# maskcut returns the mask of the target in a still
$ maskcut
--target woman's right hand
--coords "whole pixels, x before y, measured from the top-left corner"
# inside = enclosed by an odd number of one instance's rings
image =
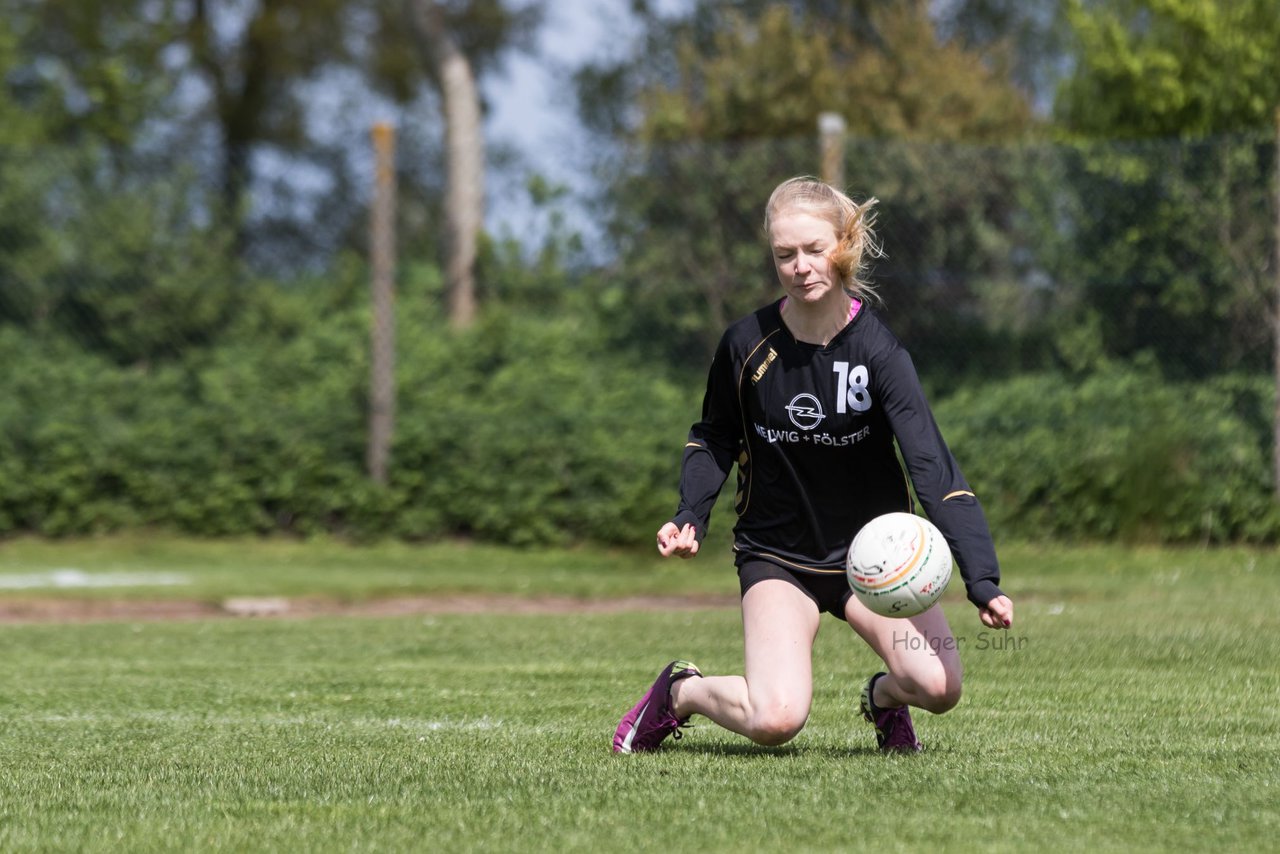
[[[679,528],[672,522],[667,522],[657,533],[657,544],[659,553],[664,557],[668,557],[674,554],[686,559],[692,557],[697,554],[699,546],[696,536],[696,528],[691,524],[686,524],[683,528]]]

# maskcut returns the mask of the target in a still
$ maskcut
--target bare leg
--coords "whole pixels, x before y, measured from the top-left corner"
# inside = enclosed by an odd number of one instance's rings
[[[885,663],[888,675],[876,681],[874,703],[883,708],[912,705],[940,715],[958,704],[961,693],[962,669],[955,640],[940,606],[935,605],[921,615],[907,619],[883,617],[872,612],[855,597],[851,597],[846,608],[846,620]]]
[[[805,726],[812,701],[812,649],[821,614],[812,600],[792,584],[776,579],[769,579],[753,585],[742,598],[744,637],[745,676],[712,676],[680,680],[672,689],[673,711],[680,719],[697,712],[723,727],[763,745],[778,745],[790,740]]]

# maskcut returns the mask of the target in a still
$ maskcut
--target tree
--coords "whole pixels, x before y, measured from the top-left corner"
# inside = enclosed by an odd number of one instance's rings
[[[1009,77],[1028,97],[1038,114],[1049,111],[1059,82],[1069,70],[1071,57],[1068,46],[1069,28],[1066,24],[1061,3],[1056,0],[953,0],[953,2],[935,4],[939,32],[948,40],[984,54],[997,56],[1002,64],[1007,64]]]
[[[1083,289],[1106,348],[1117,353],[1155,353],[1167,373],[1197,376],[1244,367],[1263,368],[1266,335],[1271,335],[1272,369],[1280,387],[1280,304],[1277,300],[1276,239],[1268,212],[1276,203],[1267,197],[1277,178],[1275,119],[1280,103],[1280,19],[1271,0],[1218,3],[1211,0],[1132,0],[1104,5],[1073,0],[1066,9],[1076,39],[1077,69],[1062,87],[1055,108],[1065,134],[1082,152],[1074,183],[1089,203],[1088,216],[1075,220]],[[1099,149],[1091,141],[1120,137],[1139,140],[1127,146]],[[1280,491],[1280,423],[1276,423],[1276,487]],[[1256,322],[1259,316],[1271,316],[1270,330]]]
[[[982,155],[981,143],[1023,136],[1032,124],[1027,100],[977,54],[938,39],[925,2],[886,5],[849,1],[819,4],[699,4],[687,19],[647,18],[648,36],[632,61],[585,69],[578,77],[583,116],[593,127],[627,144],[632,159],[624,166],[608,163],[612,233],[625,259],[612,287],[631,292],[612,301],[623,306],[633,336],[661,343],[674,360],[708,353],[725,322],[758,304],[773,288],[756,221],[767,194],[780,178],[817,169],[816,116],[831,109],[845,117],[851,137],[876,141],[877,150],[850,155],[848,174],[856,195],[879,195],[889,257],[876,268],[876,279],[891,282],[896,302],[922,323],[931,306],[975,284],[974,278],[1003,276],[1001,247],[980,244],[1003,225],[1013,208],[1000,163]],[[944,239],[940,230],[959,210],[971,224],[966,237]],[[931,178],[939,194],[918,192],[919,182]],[[947,157],[964,168],[948,171]],[[697,346],[681,343],[693,334]]]
[[[146,364],[208,341],[229,323],[236,310],[238,277],[227,259],[224,234],[215,227],[197,222],[191,204],[194,177],[178,168],[150,175],[144,118],[151,109],[163,115],[166,101],[152,78],[141,73],[143,63],[157,55],[142,34],[145,27],[104,7],[97,30],[77,15],[77,7],[52,2],[34,8],[20,7],[0,25],[0,199],[0,322],[72,336],[83,346],[124,364]],[[113,55],[64,52],[71,35],[88,39]],[[152,25],[163,28],[163,7],[157,7]]]
[[[0,84],[0,324],[29,325],[37,318],[48,313],[50,305],[40,281],[44,272],[46,233],[33,211],[37,211],[52,179],[48,174],[31,168],[34,152],[47,142],[48,134],[43,115],[22,103],[13,83]],[[20,63],[18,37],[9,18],[0,17],[0,81],[13,81]]]
[[[512,8],[498,0],[468,0],[464,3],[441,0],[404,0],[404,5],[382,4],[376,7],[379,21],[372,64],[375,80],[398,102],[410,101],[424,82],[440,95],[444,133],[445,203],[443,207],[444,231],[444,260],[452,326],[466,329],[474,319],[478,301],[475,280],[477,248],[484,215],[485,175],[485,147],[481,124],[484,107],[477,81],[510,50],[529,49],[544,12],[543,0]]]
[[[484,215],[484,141],[481,124],[481,100],[474,72],[455,35],[448,30],[443,7],[430,0],[411,0],[412,16],[426,56],[440,89],[446,135],[445,154],[446,170],[445,226],[446,242],[445,279],[449,296],[451,324],[457,329],[466,329],[474,322],[476,306],[474,277],[478,238]]]
[[[189,14],[181,24],[180,34],[190,49],[194,67],[212,91],[210,108],[220,135],[220,185],[224,209],[236,223],[237,245],[243,246],[247,237],[245,224],[246,192],[253,179],[252,154],[263,145],[278,145],[295,153],[303,148],[305,104],[299,83],[327,65],[351,62],[352,58],[341,32],[351,5],[347,0],[262,0],[247,6],[217,8],[207,0],[192,0]]]
[[[421,3],[459,53],[441,66],[424,63],[408,4],[371,0],[245,0],[218,4],[207,0],[3,0],[20,38],[18,67],[11,78],[28,87],[27,100],[49,114],[52,138],[68,146],[87,140],[117,155],[121,180],[148,181],[193,165],[202,186],[189,200],[192,216],[231,229],[236,255],[262,269],[312,269],[326,261],[315,248],[363,242],[354,164],[366,127],[321,143],[308,125],[313,95],[321,84],[328,95],[368,100],[361,88],[371,84],[403,105],[415,101],[428,123],[436,119],[430,99],[417,100],[423,91],[443,91],[441,68],[457,69],[462,58],[479,78],[511,49],[528,47],[541,12],[541,1],[510,10],[499,0]],[[439,180],[436,152],[405,134],[405,160],[419,155],[401,178],[410,205]],[[456,106],[470,101],[473,133],[455,142],[453,163],[470,163],[472,175],[483,173],[483,147],[475,132],[483,105],[474,97],[447,99],[454,129],[464,125]],[[483,180],[452,182],[470,203],[471,220],[453,231],[474,243]]]
[[[1236,0],[1227,4],[1206,0],[1120,0],[1103,4],[1081,0],[1069,0],[1065,14],[1075,36],[1076,70],[1064,83],[1055,104],[1055,116],[1069,133],[1082,137],[1191,138],[1251,130],[1270,132],[1275,105],[1280,104],[1280,19],[1271,0]]]
[[[7,81],[18,100],[40,116],[48,142],[73,145],[86,140],[109,146],[115,158],[125,157],[141,138],[144,124],[168,114],[173,82],[163,53],[174,32],[174,2],[167,0],[140,8],[135,0],[103,0],[90,4],[66,0],[1,0],[0,11],[14,40]]]
[[[354,66],[356,40],[346,37],[347,23],[365,0],[252,0],[234,3],[211,3],[206,0],[97,0],[91,4],[70,0],[5,0],[20,30],[22,60],[17,77],[33,92],[40,90],[38,109],[50,116],[52,140],[71,147],[84,143],[105,147],[121,180],[138,182],[198,164],[202,198],[192,200],[192,211],[233,231],[237,254],[263,262],[300,254],[286,219],[309,218],[300,205],[283,218],[273,211],[290,205],[274,203],[289,190],[277,181],[250,203],[249,189],[266,178],[256,163],[265,151],[275,155],[274,169],[305,167],[330,179],[334,196],[347,195],[345,165],[329,146],[317,144],[306,130],[307,84],[328,69]],[[316,228],[339,229],[331,212],[308,221],[308,251],[314,254]]]
[[[1075,153],[1069,181],[1087,207],[1069,226],[1077,246],[1074,277],[1106,351],[1128,358],[1139,352],[1154,353],[1169,374],[1199,376],[1242,365],[1262,367],[1265,342],[1255,317],[1270,310],[1273,271],[1269,271],[1268,176],[1273,174],[1272,116],[1280,100],[1280,20],[1267,0],[1221,4],[1205,0],[1128,0],[1107,5],[1073,2],[1066,8],[1076,39],[1077,70],[1064,83],[1055,106],[1060,131]]]

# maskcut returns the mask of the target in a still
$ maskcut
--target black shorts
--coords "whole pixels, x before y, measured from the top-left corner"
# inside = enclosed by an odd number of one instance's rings
[[[778,579],[788,582],[802,591],[816,604],[820,612],[830,613],[841,620],[845,620],[845,606],[852,593],[845,573],[821,574],[791,570],[774,563],[757,558],[745,557],[738,565],[738,574],[740,582],[740,591],[744,595],[750,587],[766,579]]]

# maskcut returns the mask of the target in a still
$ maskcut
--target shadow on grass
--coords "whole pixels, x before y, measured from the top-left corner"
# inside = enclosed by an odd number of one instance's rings
[[[755,757],[768,756],[792,758],[819,757],[838,759],[877,757],[882,756],[881,752],[873,746],[861,746],[839,747],[820,745],[786,745],[773,747],[757,745],[749,742],[727,744],[723,743],[705,744],[683,742],[678,745],[664,746],[660,752],[686,752],[710,756],[739,757]],[[900,756],[920,756],[925,754],[893,754],[894,759]]]

